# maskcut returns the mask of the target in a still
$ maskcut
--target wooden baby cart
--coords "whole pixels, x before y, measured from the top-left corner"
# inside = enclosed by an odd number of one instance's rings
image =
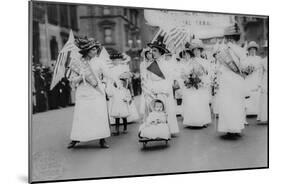
[[[150,142],[165,142],[165,145],[168,146],[168,141],[169,143],[170,138],[164,139],[166,138],[153,138],[143,137],[141,136],[141,132],[138,133],[139,140],[140,144],[141,142],[143,146],[143,149],[147,148],[147,143]],[[152,99],[149,106],[149,111],[151,112],[153,108],[154,101],[157,100],[161,100],[163,103],[165,108],[166,105],[167,95],[166,93],[157,93],[159,94],[154,94],[152,97],[151,95]],[[167,121],[166,123],[168,123]]]
[[[168,146],[168,141],[171,139],[167,139],[157,138],[156,139],[142,138],[140,136],[139,142],[143,144],[143,149],[145,149],[148,142],[163,141],[164,141],[166,146]]]

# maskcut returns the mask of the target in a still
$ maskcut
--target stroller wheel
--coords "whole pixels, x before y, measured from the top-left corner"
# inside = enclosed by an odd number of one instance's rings
[[[147,142],[143,142],[143,149],[147,148],[146,147]]]

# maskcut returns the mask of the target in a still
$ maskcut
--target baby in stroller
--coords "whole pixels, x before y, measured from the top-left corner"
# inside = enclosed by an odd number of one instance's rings
[[[171,135],[168,124],[167,123],[167,114],[165,113],[164,104],[160,99],[153,99],[151,103],[151,110],[152,110],[148,115],[148,116],[139,129],[139,134],[140,142],[144,142],[144,148],[148,141],[162,141],[164,140],[167,145],[169,138],[170,140]]]

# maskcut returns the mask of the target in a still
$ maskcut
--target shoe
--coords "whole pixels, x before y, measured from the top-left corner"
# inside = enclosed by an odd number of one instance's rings
[[[129,132],[127,130],[122,130],[124,131],[121,133],[126,134]]]
[[[120,134],[119,130],[118,132],[114,132],[113,135],[118,136]]]
[[[79,143],[79,141],[71,141],[68,146],[67,148],[69,149],[74,148],[77,143]]]
[[[103,148],[109,148],[109,145],[107,145],[105,140],[103,139],[101,140],[100,141],[100,147]]]

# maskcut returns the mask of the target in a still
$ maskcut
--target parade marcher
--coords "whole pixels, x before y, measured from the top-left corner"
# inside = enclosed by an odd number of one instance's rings
[[[265,56],[262,60],[262,74],[260,88],[259,106],[258,115],[257,120],[263,123],[266,123],[268,120],[268,83],[268,58],[267,54],[269,53],[267,51],[268,47],[266,43],[263,47],[265,50]]]
[[[246,120],[245,111],[245,97],[246,93],[245,88],[245,81],[241,72],[241,67],[242,63],[246,56],[244,50],[237,43],[240,39],[240,33],[239,29],[235,29],[233,25],[225,29],[224,35],[226,44],[225,43],[224,48],[219,51],[217,58],[221,65],[220,68],[220,73],[219,88],[217,96],[219,117],[218,124],[218,131],[220,132],[227,133],[222,137],[229,138],[236,138],[240,137]]]
[[[170,128],[171,133],[174,137],[178,132],[179,134],[179,129],[177,121],[176,114],[175,106],[176,106],[173,95],[173,83],[175,79],[176,78],[174,73],[175,73],[172,61],[167,61],[165,58],[165,54],[169,52],[166,48],[166,45],[159,40],[159,41],[156,40],[156,41],[147,45],[152,49],[152,53],[154,61],[147,67],[148,73],[148,81],[147,85],[150,90],[154,95],[158,93],[164,93],[168,94],[166,107],[167,107],[168,120],[168,124]]]
[[[76,75],[73,71],[70,80],[78,85],[76,93],[76,101],[74,111],[73,123],[70,137],[72,141],[69,143],[68,148],[73,148],[77,143],[81,142],[85,142],[99,139],[99,143],[101,148],[108,148],[108,145],[106,143],[105,138],[110,136],[110,129],[108,119],[108,114],[104,89],[101,81],[98,76],[101,76],[101,72],[105,76],[109,76],[108,66],[107,66],[105,61],[99,58],[98,56],[101,50],[101,46],[99,42],[93,39],[86,39],[78,39],[76,43],[80,51],[79,51],[82,56],[80,59],[89,66],[88,70],[92,71],[92,73],[95,77],[95,84],[90,83],[85,80],[86,76],[86,67],[81,71],[80,75]]]
[[[209,104],[208,76],[208,64],[201,56],[201,51],[203,50],[203,46],[201,42],[197,41],[197,42],[191,44],[191,50],[186,48],[185,53],[183,60],[185,60],[185,64],[183,74],[183,81],[182,85],[183,91],[183,106],[184,116],[183,125],[191,127],[205,127],[211,123],[211,114]]]
[[[211,92],[212,98],[211,102],[212,112],[215,117],[216,118],[217,118],[219,113],[218,112],[217,94],[218,89],[219,85],[219,68],[220,66],[217,60],[217,55],[215,52],[213,55],[213,60],[211,62],[211,68],[210,72],[211,80]]]
[[[114,77],[114,80],[119,81],[120,78],[126,80],[126,84],[127,84],[126,88],[128,88],[132,97],[133,96],[132,94],[133,94],[130,88],[130,85],[132,77],[133,74],[130,71],[130,69],[128,63],[130,61],[130,57],[123,53],[116,53],[110,55],[110,58],[114,64],[114,67],[111,68],[111,74],[113,79]],[[139,115],[137,111],[134,99],[132,98],[131,102],[130,104],[129,102],[129,114],[127,117],[127,122],[134,122],[138,120],[139,119]],[[112,99],[109,99],[109,109],[111,109],[112,103]],[[110,116],[111,124],[115,124],[116,121],[111,117]]]
[[[126,79],[120,79],[118,82],[114,82],[114,85],[107,85],[106,91],[111,101],[111,107],[110,105],[109,115],[115,119],[115,131],[116,129],[115,135],[119,135],[120,118],[121,120],[122,118],[124,129],[123,127],[123,132],[126,133],[127,131],[127,118],[130,114],[129,109],[129,104],[131,103],[132,99],[130,92],[127,87],[127,83]]]
[[[47,110],[47,95],[45,89],[46,91],[46,84],[45,79],[43,74],[43,70],[41,66],[40,65],[36,65],[38,66],[35,66],[34,77],[36,99],[36,106],[35,111],[38,112],[42,112]]]
[[[256,42],[252,41],[251,41],[247,47],[248,55],[243,66],[245,75],[245,80],[248,90],[249,95],[246,99],[246,114],[257,115],[258,113],[259,96],[260,92],[258,90],[258,86],[260,86],[261,79],[262,75],[262,59],[261,57],[256,55],[257,50],[258,52],[259,46]]]
[[[147,67],[151,64],[153,60],[151,50],[150,48],[144,48],[141,54],[143,60],[140,64],[140,68],[141,82],[142,92],[140,100],[140,113],[142,117],[143,121],[145,120],[148,115],[148,113],[149,105],[152,99],[150,95],[146,85],[149,79],[148,76],[148,72]]]

